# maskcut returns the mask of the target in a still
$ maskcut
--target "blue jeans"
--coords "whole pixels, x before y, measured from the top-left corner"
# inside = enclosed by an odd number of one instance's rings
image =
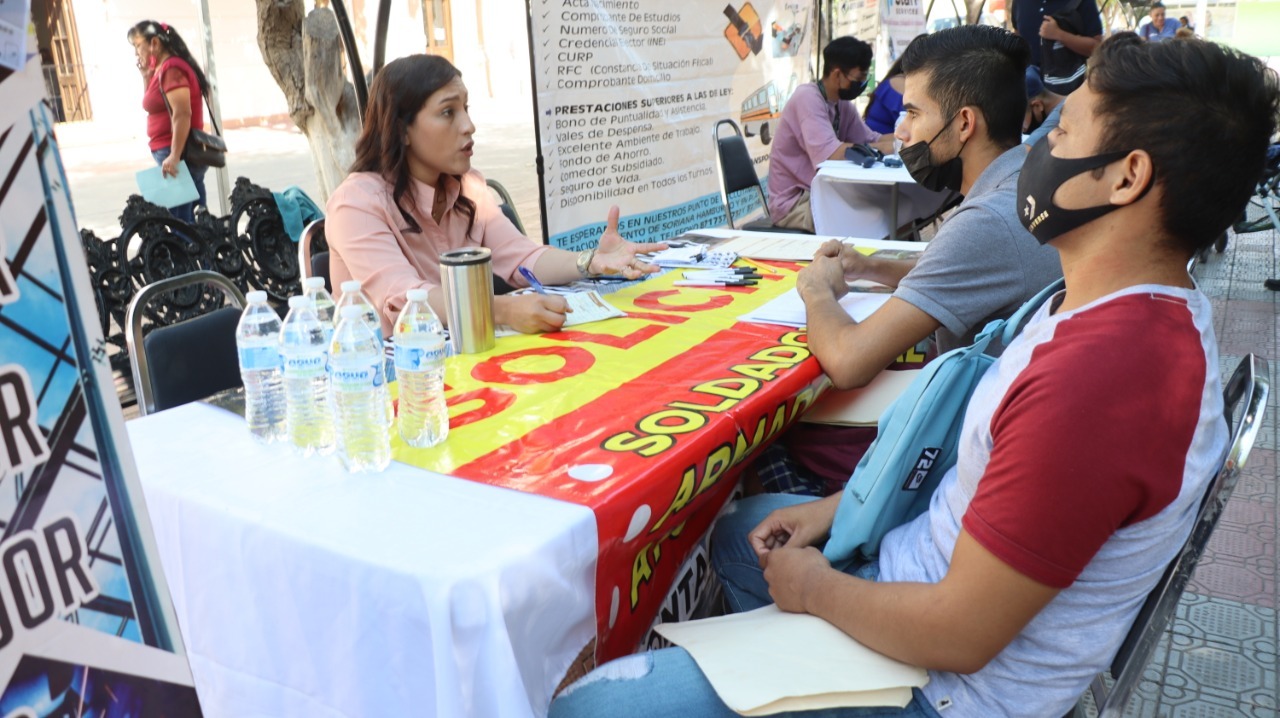
[[[738,714],[726,707],[687,652],[681,648],[670,648],[621,658],[601,666],[565,690],[551,705],[550,718],[593,718],[597,716],[662,718],[711,717],[735,718]],[[779,494],[765,494],[738,501],[733,511],[719,518],[712,539],[712,563],[724,586],[725,596],[733,612],[751,610],[772,603],[754,551],[747,542],[746,534],[775,509],[815,500],[809,497]],[[783,718],[939,718],[927,699],[917,689],[906,708],[842,708],[776,714]],[[874,580],[878,574],[878,564],[872,562],[847,571],[853,575]]]
[[[204,179],[208,166],[196,165],[188,163],[188,167],[199,196],[197,201],[169,208],[169,212],[176,218],[189,223],[194,222],[194,209],[197,203],[201,206],[207,207],[207,198]],[[171,155],[171,148],[166,147],[161,149],[152,151],[152,155],[157,164],[161,164]]]
[[[688,653],[679,647],[621,657],[598,668],[563,691],[550,707],[549,718],[739,718],[739,714],[729,708],[722,702]],[[775,714],[775,718],[940,718],[919,690],[913,690],[913,700],[904,708],[882,707],[839,708],[808,711],[797,711]]]

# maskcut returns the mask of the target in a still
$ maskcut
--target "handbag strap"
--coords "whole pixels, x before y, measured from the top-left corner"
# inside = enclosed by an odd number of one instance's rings
[[[161,95],[169,115],[172,129],[173,117],[173,111],[164,89],[160,83],[161,77],[160,70],[163,64],[156,69],[157,87]],[[221,137],[221,131],[213,112],[209,109],[208,114],[213,127],[215,135]],[[201,95],[204,100],[204,105],[206,109],[209,107],[209,94],[202,90]]]

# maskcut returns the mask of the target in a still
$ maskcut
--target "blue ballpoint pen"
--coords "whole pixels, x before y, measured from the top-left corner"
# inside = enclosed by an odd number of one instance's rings
[[[532,288],[540,294],[546,295],[547,291],[543,285],[529,269],[522,265],[518,267],[518,271],[529,283]]]

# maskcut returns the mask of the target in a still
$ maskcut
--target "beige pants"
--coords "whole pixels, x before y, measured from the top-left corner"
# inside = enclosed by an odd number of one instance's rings
[[[810,205],[810,192],[806,190],[801,195],[791,210],[780,220],[773,224],[778,227],[801,230],[811,233],[815,233],[815,227]]]

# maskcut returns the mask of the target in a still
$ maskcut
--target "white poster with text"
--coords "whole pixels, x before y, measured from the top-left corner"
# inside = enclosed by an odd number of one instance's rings
[[[720,195],[714,129],[718,120],[731,119],[742,128],[750,154],[763,181],[767,173],[769,149],[787,99],[799,84],[811,80],[813,0],[587,0],[530,0],[540,159],[550,244],[574,251],[595,246],[611,205],[621,207],[623,235],[635,241],[661,241],[693,228],[725,225],[726,217]],[[735,197],[735,218],[750,210],[754,198]]]

